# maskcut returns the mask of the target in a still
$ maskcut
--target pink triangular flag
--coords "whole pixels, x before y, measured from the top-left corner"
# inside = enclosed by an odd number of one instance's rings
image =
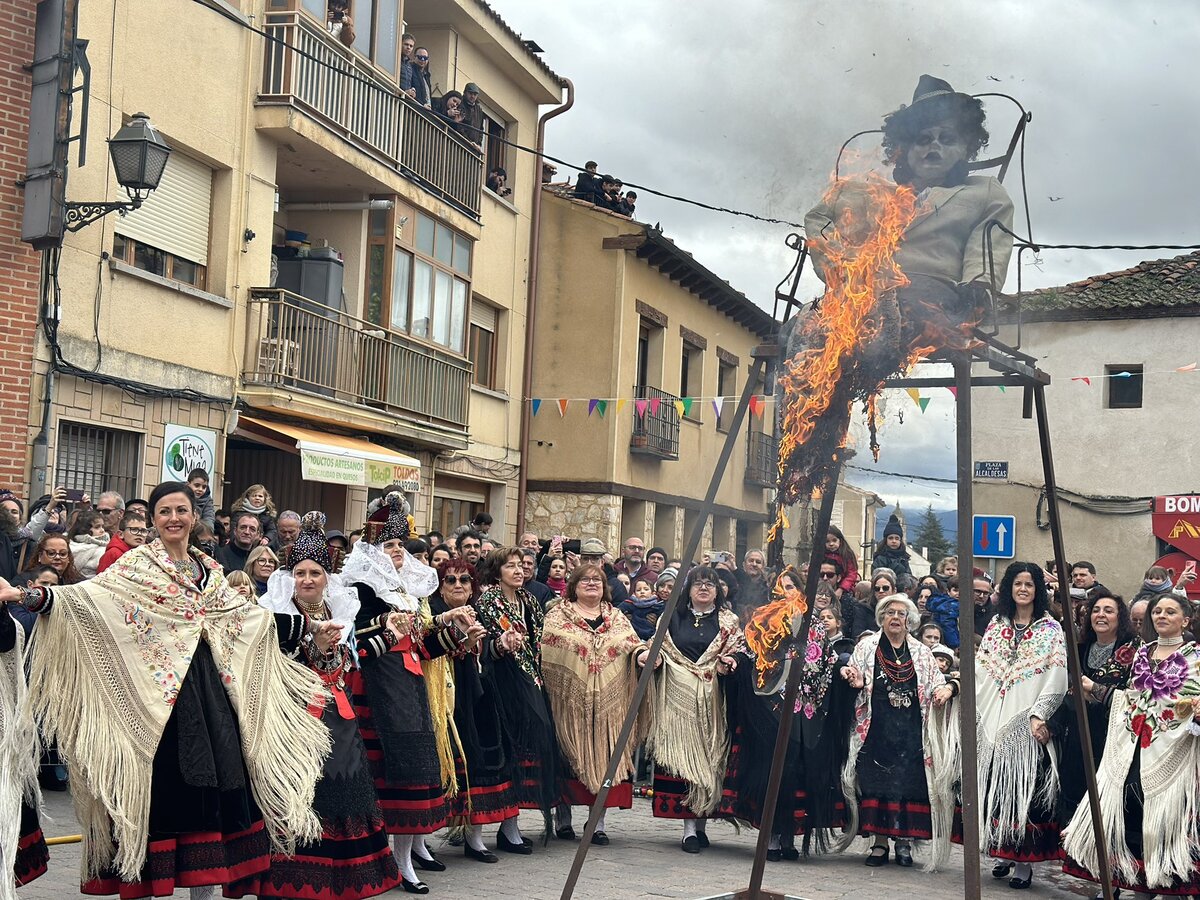
[[[570,400],[561,398],[556,401],[560,413],[560,417],[564,417],[569,401]]]
[[[1192,363],[1184,366],[1179,367],[1174,371],[1182,373],[1195,372],[1199,365],[1195,362]]]
[[[658,415],[661,399],[661,398],[656,397],[649,399],[649,406],[650,414],[655,416]]]
[[[1076,376],[1069,379],[1072,381],[1081,381],[1085,383],[1089,386],[1091,386],[1091,378],[1087,376]]]
[[[637,417],[640,419],[644,417],[650,401],[645,399],[635,399],[635,409]]]
[[[947,388],[950,393],[956,398],[957,398],[958,387],[954,386],[948,386]]]

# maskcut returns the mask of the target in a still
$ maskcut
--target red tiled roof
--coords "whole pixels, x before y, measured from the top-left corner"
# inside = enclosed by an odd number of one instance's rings
[[[1057,310],[1112,310],[1154,307],[1200,307],[1200,251],[1171,258],[1147,261],[1127,269],[1097,275],[1062,286],[1025,292],[1020,295],[1023,308],[1028,311]]]

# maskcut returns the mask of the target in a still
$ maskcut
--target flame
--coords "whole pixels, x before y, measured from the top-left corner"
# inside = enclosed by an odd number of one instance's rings
[[[799,576],[795,569],[788,565],[777,578],[771,596],[778,598],[756,609],[744,629],[744,638],[749,649],[754,653],[758,685],[762,688],[766,683],[768,673],[780,663],[778,651],[792,635],[793,628],[792,623],[804,615],[808,608],[807,598],[794,585],[799,583]]]

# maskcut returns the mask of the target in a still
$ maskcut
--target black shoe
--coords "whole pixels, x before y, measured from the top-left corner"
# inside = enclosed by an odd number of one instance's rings
[[[902,867],[913,867],[913,860],[911,852],[911,846],[906,844],[897,844],[895,848],[895,860],[898,865]]]
[[[710,845],[709,839],[704,831],[697,831],[696,835],[700,849],[707,849]]]
[[[1114,900],[1119,900],[1122,891],[1118,888],[1114,887],[1112,893]],[[1105,900],[1103,889],[1095,894],[1093,900]]]
[[[793,846],[784,846],[780,851],[783,860],[792,861],[797,861],[800,857],[800,852]]]
[[[446,865],[435,857],[432,851],[430,851],[430,859],[421,858],[418,854],[413,853],[412,858],[417,867],[423,870],[428,871],[441,872],[446,870]]]
[[[889,846],[872,846],[870,853],[863,862],[867,867],[880,867],[886,865],[889,861]]]
[[[1014,863],[1004,860],[1000,860],[995,863],[992,872],[992,877],[998,879],[1008,878],[1014,867]]]
[[[475,850],[468,845],[464,845],[464,857],[483,863],[494,863],[498,862],[498,857],[485,848],[484,850]]]
[[[405,892],[416,894],[425,894],[429,893],[429,889],[427,885],[421,881],[411,882],[401,876],[401,886]]]
[[[605,831],[597,831],[593,833],[591,840],[592,845],[606,846],[610,844],[610,840]]]
[[[520,843],[514,843],[507,839],[502,831],[497,834],[497,849],[510,853],[521,855],[532,855],[532,845],[523,841]]]
[[[1022,890],[1030,888],[1032,883],[1032,871],[1030,876],[1024,879],[1014,877],[1009,880],[1008,884],[1011,889]]]
[[[782,853],[781,849],[769,849],[766,852],[766,860],[770,862],[776,862],[782,860]]]
[[[572,826],[565,826],[555,830],[556,837],[560,839],[574,841],[577,837],[575,832]]]
[[[701,851],[701,846],[696,835],[691,835],[684,838],[682,842],[682,850],[687,853],[692,854],[697,854]]]

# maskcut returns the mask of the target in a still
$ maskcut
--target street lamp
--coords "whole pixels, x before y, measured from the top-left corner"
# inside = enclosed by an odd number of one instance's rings
[[[76,232],[111,212],[116,211],[123,215],[140,207],[150,192],[158,187],[171,151],[170,147],[152,126],[147,115],[139,112],[109,140],[109,153],[118,182],[129,193],[129,202],[105,202],[65,203],[65,229]]]

